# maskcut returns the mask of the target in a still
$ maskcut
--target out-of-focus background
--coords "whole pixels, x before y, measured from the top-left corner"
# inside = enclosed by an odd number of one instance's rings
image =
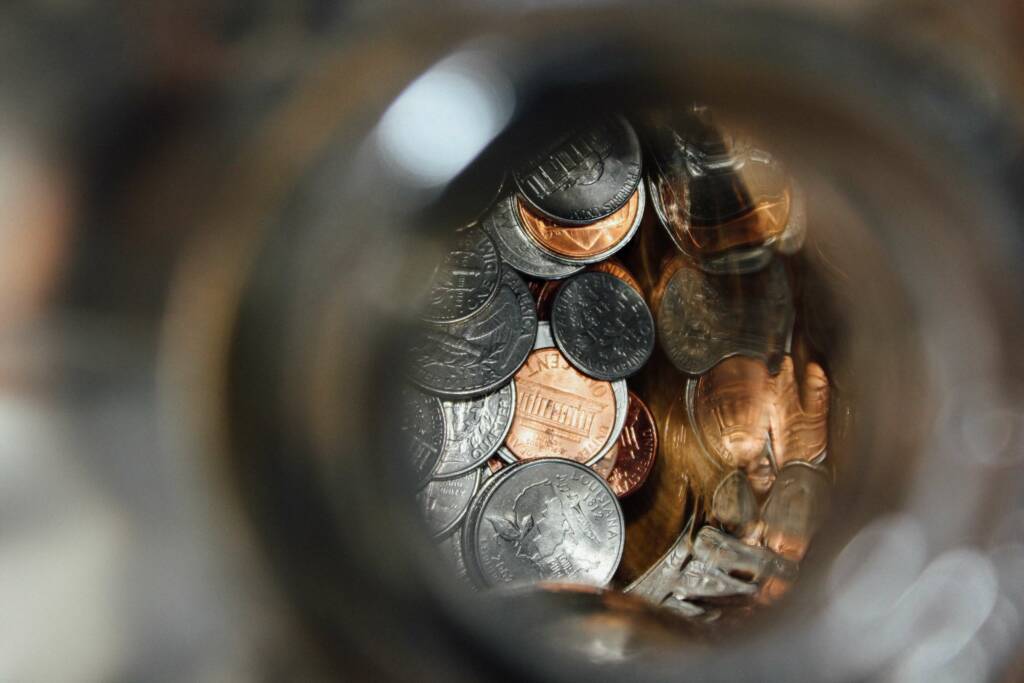
[[[191,370],[166,359],[171,341],[190,337],[176,325],[174,298],[183,290],[200,299],[222,292],[190,290],[188,259],[202,247],[212,207],[223,205],[234,180],[272,172],[265,160],[279,158],[285,175],[292,150],[261,148],[256,131],[295,97],[296,84],[322,67],[323,56],[387,35],[392,22],[422,21],[424,41],[430,42],[433,18],[425,6],[319,0],[286,2],[164,1],[130,3],[42,0],[0,7],[0,489],[0,681],[309,680],[332,672],[252,543],[246,521],[231,510],[217,467],[210,467],[166,390]],[[840,24],[856,33],[963,54],[962,68],[1012,111],[1022,86],[1024,5],[1012,1],[936,2],[860,0],[840,6],[810,0],[785,4],[780,10]],[[1018,648],[977,643],[972,675],[954,680],[1024,680],[1024,656]],[[391,74],[385,49],[369,60],[347,54],[349,72],[333,76],[367,89],[364,79],[404,79],[406,74]],[[457,8],[482,21],[537,12],[536,3],[464,2]],[[1024,603],[1006,600],[987,627],[997,635],[1020,633]],[[998,423],[1008,448],[1020,450],[1021,416]],[[993,523],[1021,533],[1024,510],[993,512]],[[345,669],[351,678],[370,677],[375,663],[352,654]],[[567,12],[588,12],[591,3],[556,3]],[[257,204],[264,198],[236,195],[231,202]],[[1005,588],[1021,599],[1021,584]]]

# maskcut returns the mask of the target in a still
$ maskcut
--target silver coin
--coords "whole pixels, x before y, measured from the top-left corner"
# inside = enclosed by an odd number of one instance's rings
[[[510,468],[482,495],[468,538],[482,581],[489,586],[519,585],[544,581],[552,581],[602,586],[609,582],[617,569],[624,547],[624,519],[618,500],[606,482],[589,468],[567,460],[552,459],[529,461]]]
[[[477,398],[465,400],[442,400],[447,433],[445,447],[433,472],[434,479],[458,476],[483,464],[502,444],[510,428],[515,411],[516,394],[514,380],[497,391]]]
[[[629,229],[622,239],[606,250],[588,257],[573,258],[556,253],[537,243],[538,247],[549,257],[554,260],[567,265],[588,265],[608,259],[626,246],[636,234],[643,219],[646,205],[646,191],[643,183],[637,187],[638,199],[638,206],[636,215]]]
[[[526,161],[514,174],[522,195],[540,212],[564,223],[589,223],[608,216],[623,206],[635,190],[641,178],[642,158],[639,140],[631,125],[622,116],[608,116],[587,123],[575,129],[562,132],[544,145],[540,153]]]
[[[463,552],[461,533],[456,532],[448,534],[438,541],[437,546],[443,559],[449,563],[454,571],[456,578],[461,582],[472,584]]]
[[[401,448],[407,455],[411,470],[420,486],[428,481],[445,445],[445,424],[440,400],[409,387],[403,387],[399,397],[399,436]]]
[[[789,351],[794,315],[792,298],[783,264],[776,259],[763,270],[740,277],[711,275],[689,265],[680,266],[667,285],[656,315],[659,342],[672,363],[683,372],[695,375],[703,373],[725,358],[736,355],[745,355],[762,359],[772,367]]]
[[[428,322],[445,323],[466,319],[484,307],[494,296],[499,286],[501,271],[501,263],[496,246],[489,236],[479,227],[462,228],[454,233],[454,241],[433,274],[427,290],[427,297],[421,312],[421,317]]]
[[[517,270],[531,276],[544,279],[560,279],[581,271],[584,265],[563,263],[542,250],[523,228],[519,221],[514,194],[501,199],[481,221],[481,226],[494,241],[503,261]]]
[[[623,379],[638,372],[651,356],[655,345],[654,320],[644,299],[634,288],[616,276],[601,271],[578,274],[559,287],[552,308],[550,325],[558,347],[569,362],[586,375],[599,379],[611,381]]]
[[[479,486],[480,480],[480,470],[472,470],[461,476],[444,479],[434,479],[428,482],[426,486],[418,492],[416,497],[421,511],[431,533],[435,536],[442,536],[452,531],[462,521]]]
[[[504,268],[496,296],[488,305],[467,320],[445,325],[428,325],[413,336],[409,352],[409,373],[413,382],[431,392],[447,398],[463,398],[481,395],[493,391],[509,380],[525,361],[531,350],[536,337],[537,315],[534,299],[522,278],[510,269]]]
[[[610,382],[615,402],[615,417],[612,429],[606,442],[586,464],[590,467],[603,459],[615,445],[624,427],[628,411],[628,390],[625,379]],[[541,321],[538,326],[534,349],[551,348],[556,346],[551,330],[550,322]],[[520,462],[506,445],[501,445],[496,454],[508,463]]]

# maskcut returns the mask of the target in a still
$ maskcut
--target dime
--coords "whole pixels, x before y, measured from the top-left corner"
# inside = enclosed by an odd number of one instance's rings
[[[571,363],[586,374],[597,379],[612,380],[622,379],[636,373],[649,359],[655,344],[654,320],[642,295],[614,275],[598,272],[589,272],[574,276],[560,288],[553,303],[551,324],[557,346]]]
[[[784,267],[776,258],[766,269],[742,277],[713,275],[701,271],[689,264],[682,264],[669,279],[656,308],[658,337],[664,351],[675,366],[683,372],[695,375],[703,373],[723,359],[735,355],[744,355],[763,359],[772,366],[776,366],[789,347],[793,323],[793,303]]]
[[[425,389],[445,397],[460,398],[486,394],[507,382],[523,363],[533,346],[537,330],[537,318],[534,301],[521,277],[510,269],[505,268],[495,299],[470,319],[446,325],[428,325],[415,336],[410,347],[409,372],[412,380]]]
[[[586,266],[585,271],[590,271],[610,273],[632,287],[643,297],[643,291],[639,283],[628,269],[617,260],[613,258]],[[552,303],[562,281],[548,280],[542,284],[534,294],[537,301],[538,316],[540,320],[549,320]]]
[[[479,486],[481,474],[477,468],[460,476],[444,479],[433,479],[417,493],[417,501],[430,531],[435,536],[442,536],[453,530],[462,520]]]
[[[488,586],[513,585],[549,581],[604,585],[610,581],[621,558],[624,542],[624,520],[617,499],[601,477],[588,468],[566,460],[545,460],[520,464],[503,471],[480,497],[479,505],[469,523],[466,548],[472,553],[481,579]]]
[[[601,457],[603,448],[610,439],[614,428],[616,407],[611,383],[587,377],[574,368],[556,348],[545,348],[533,351],[515,377],[519,394],[514,419],[504,446],[518,460],[553,457],[565,458],[582,463],[591,463]]]
[[[584,266],[576,264],[567,264],[558,260],[540,248],[532,238],[528,236],[519,219],[514,194],[501,199],[486,215],[481,223],[482,228],[494,240],[503,261],[517,270],[528,275],[549,280],[563,278],[578,272]]]
[[[641,175],[641,151],[638,138],[629,123],[620,116],[608,116],[563,133],[545,145],[541,153],[527,160],[514,174],[520,191],[536,210],[558,221],[577,224],[595,221],[610,215],[622,207],[637,188]]]
[[[493,298],[499,285],[501,269],[497,248],[488,235],[477,226],[456,231],[454,242],[435,271],[429,284],[427,298],[420,316],[426,321],[442,323],[465,319],[478,311]]]
[[[629,392],[629,402],[626,422],[618,439],[615,449],[618,453],[614,465],[606,478],[615,494],[621,498],[637,491],[647,479],[653,467],[658,449],[658,441],[657,432],[653,418],[647,407],[634,392]]]
[[[618,251],[628,243],[640,225],[646,200],[646,191],[640,185],[623,207],[607,217],[583,226],[571,226],[556,222],[531,211],[526,202],[518,201],[518,216],[528,235],[545,251],[557,260],[570,264],[584,264],[593,263],[607,258]]]
[[[442,400],[447,431],[445,447],[433,474],[433,478],[446,478],[460,475],[479,466],[497,450],[504,440],[512,421],[515,403],[515,382],[510,382],[497,391],[474,399],[462,400]]]
[[[429,396],[409,387],[403,387],[400,396],[400,415],[399,426],[400,442],[404,451],[408,454],[411,469],[420,485],[424,484],[428,481],[445,445],[445,426],[441,403],[436,397]]]

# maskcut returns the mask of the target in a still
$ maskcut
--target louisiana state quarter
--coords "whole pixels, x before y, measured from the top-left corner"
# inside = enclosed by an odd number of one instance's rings
[[[624,545],[624,523],[622,511],[613,492],[600,476],[587,467],[566,460],[543,460],[520,464],[505,470],[483,494],[466,536],[481,580],[486,586],[511,586],[547,581],[603,586],[611,580],[621,559]]]

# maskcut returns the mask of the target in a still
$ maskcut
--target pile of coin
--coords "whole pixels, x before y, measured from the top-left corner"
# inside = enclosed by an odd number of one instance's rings
[[[824,467],[830,386],[821,364],[793,360],[794,305],[788,257],[801,249],[806,225],[799,188],[767,152],[715,124],[707,108],[696,107],[679,113],[653,113],[630,121],[618,115],[587,120],[538,144],[535,153],[510,172],[514,185],[475,224],[455,230],[425,291],[420,325],[410,339],[402,427],[419,487],[417,498],[428,528],[460,576],[479,588],[547,582],[581,583],[598,586],[636,579],[626,590],[695,617],[715,614],[715,599],[743,597],[766,603],[790,585],[822,514],[832,474]],[[664,557],[647,557],[619,567],[634,538],[669,533],[675,540]],[[665,498],[685,507],[686,528],[653,529],[669,517],[658,507]],[[648,503],[624,506],[637,491]],[[648,192],[656,210],[645,222]],[[615,254],[639,269],[639,279]]]

